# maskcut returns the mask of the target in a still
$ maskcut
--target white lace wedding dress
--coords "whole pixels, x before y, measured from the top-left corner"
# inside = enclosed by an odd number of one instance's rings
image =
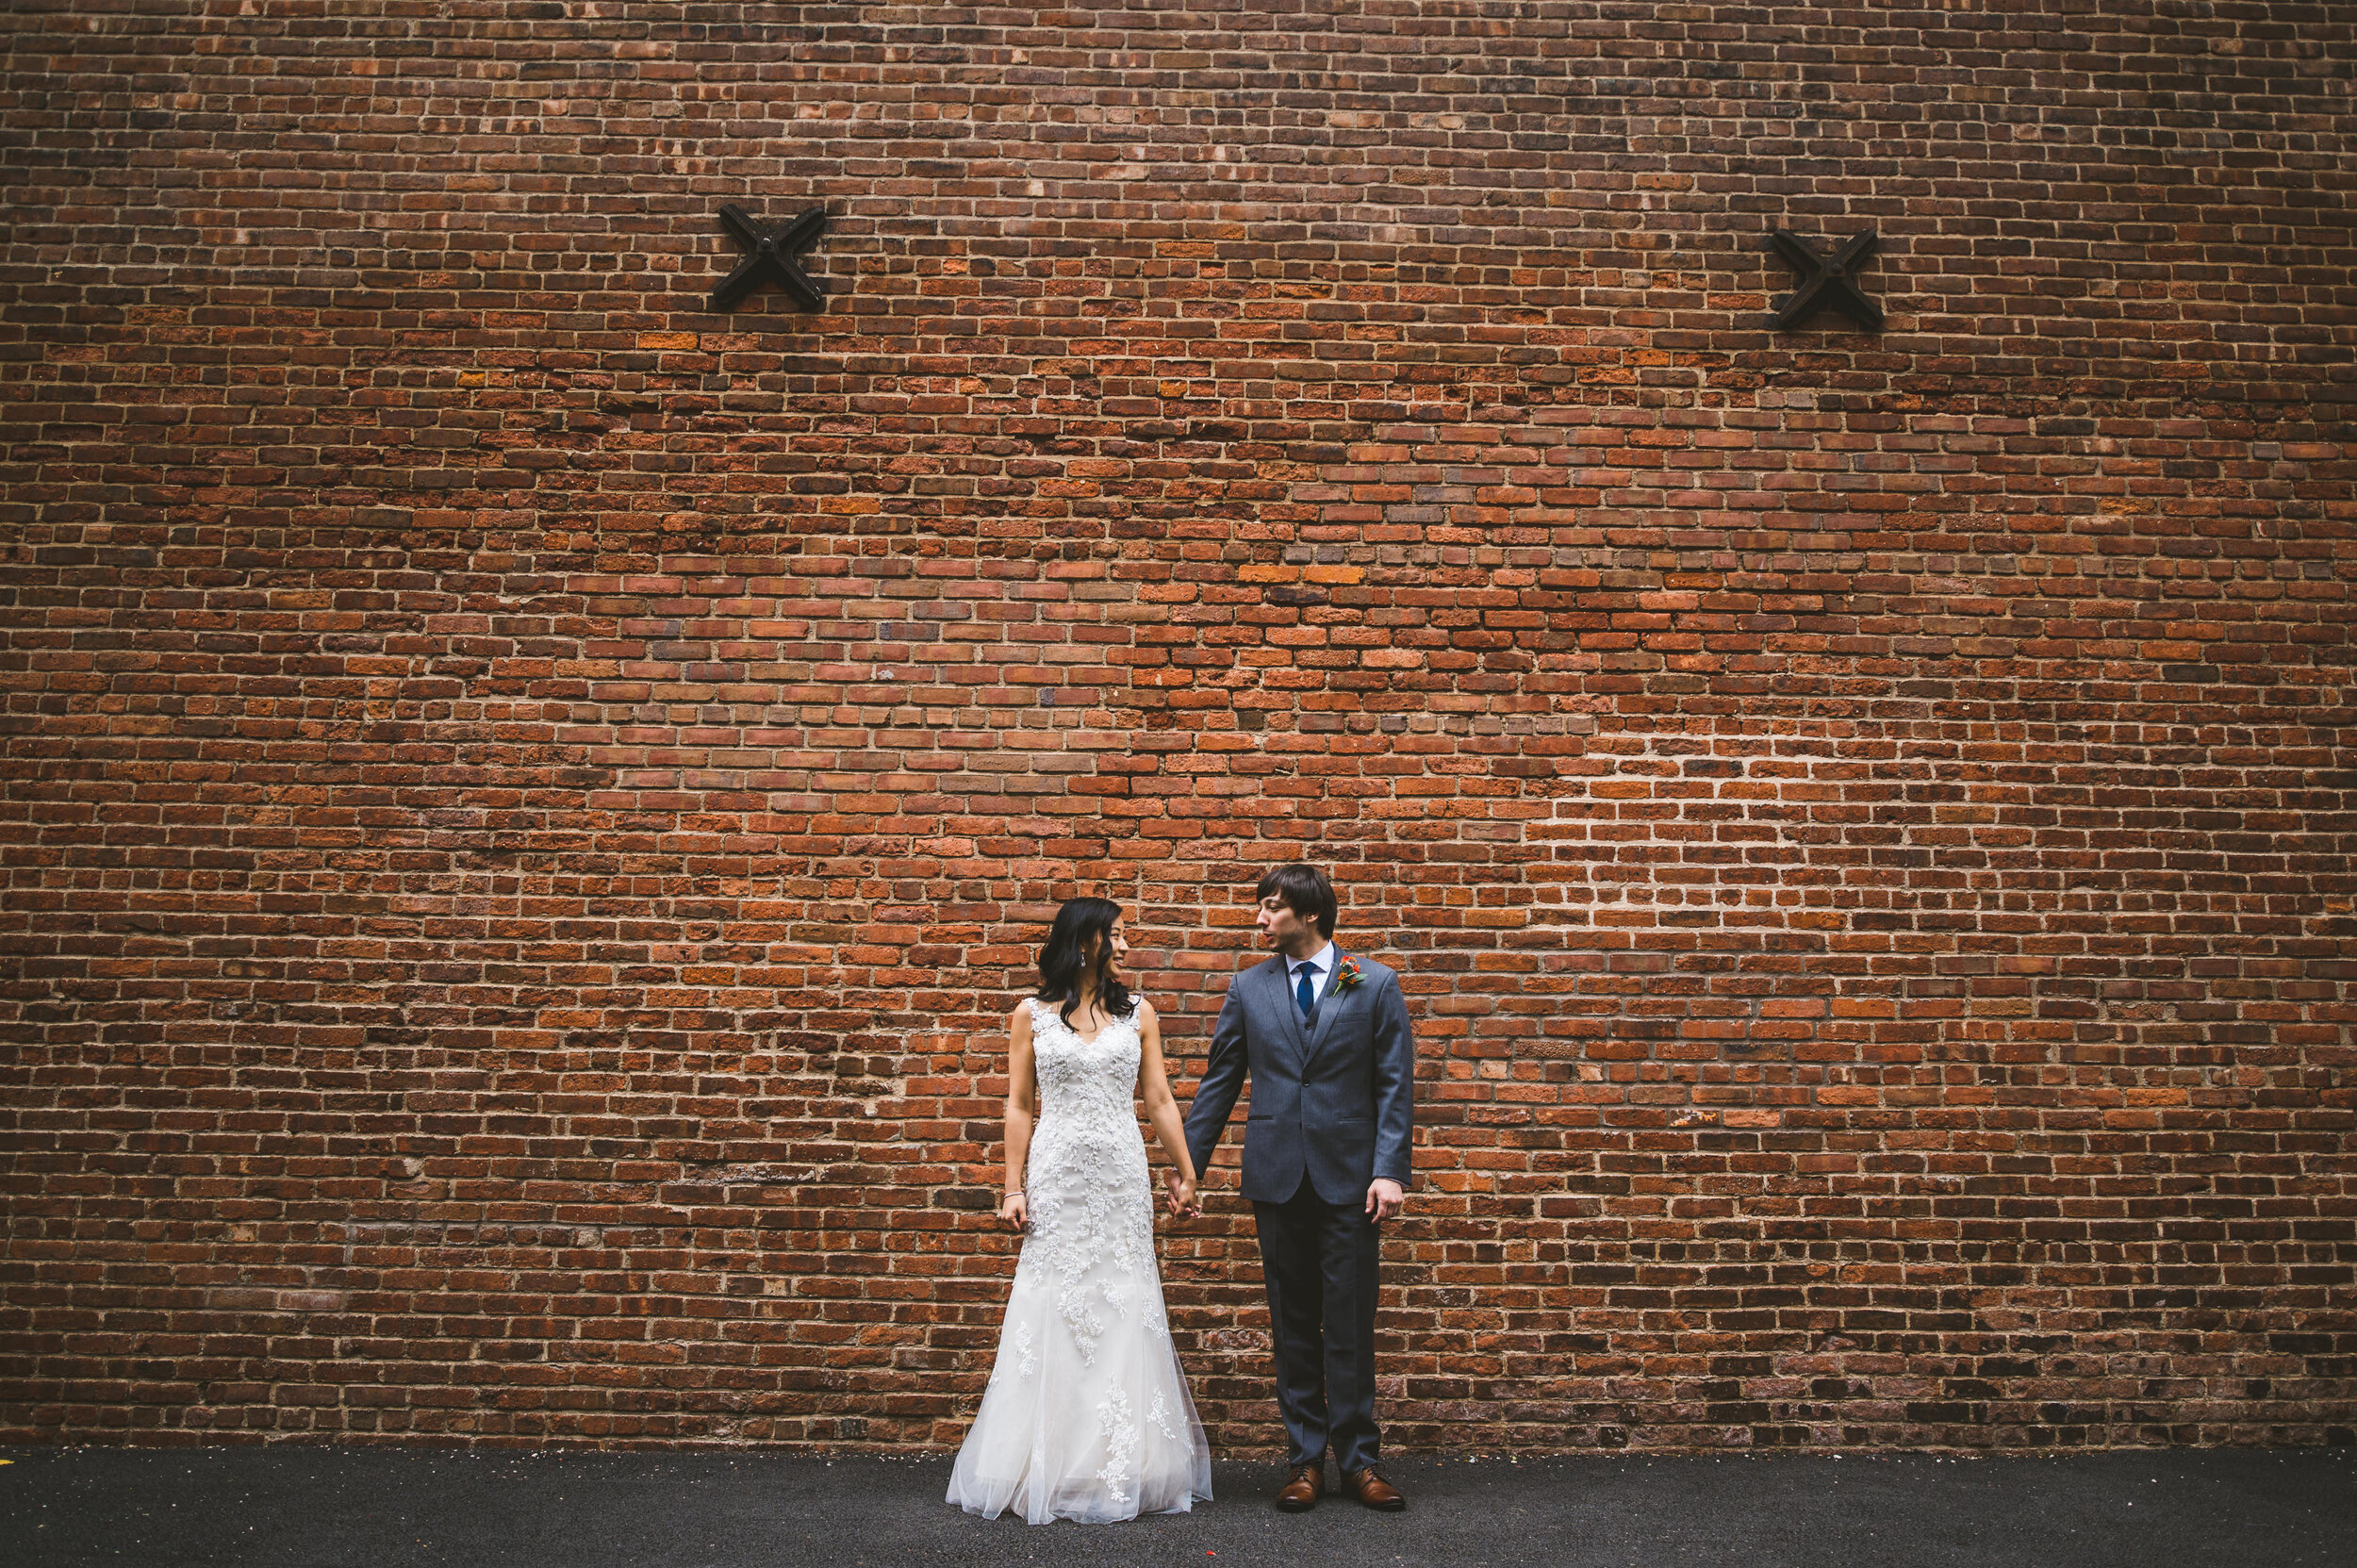
[[[1060,1518],[1101,1523],[1183,1510],[1211,1495],[1209,1451],[1168,1329],[1154,1248],[1152,1186],[1134,1104],[1142,1045],[1134,1018],[1111,1021],[1090,1041],[1063,1023],[1055,1005],[1032,1000],[1030,1005],[1039,1105],[1024,1177],[1029,1219],[992,1374],[949,1481],[948,1501],[989,1518],[1011,1509],[1034,1525]]]

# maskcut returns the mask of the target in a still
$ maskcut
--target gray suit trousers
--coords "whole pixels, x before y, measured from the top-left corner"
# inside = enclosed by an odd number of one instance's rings
[[[1330,1443],[1340,1470],[1346,1475],[1377,1461],[1380,1438],[1375,1413],[1374,1342],[1378,1272],[1378,1230],[1362,1204],[1328,1204],[1306,1179],[1291,1200],[1254,1203],[1277,1373],[1277,1396],[1293,1464],[1318,1461]]]

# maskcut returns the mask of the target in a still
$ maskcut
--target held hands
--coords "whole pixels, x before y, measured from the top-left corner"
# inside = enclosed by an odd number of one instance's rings
[[[1166,1188],[1170,1212],[1174,1218],[1195,1218],[1200,1216],[1201,1210],[1194,1180],[1174,1169],[1165,1174],[1164,1182]]]
[[[1404,1193],[1400,1183],[1387,1179],[1377,1178],[1372,1181],[1367,1193],[1365,1212],[1378,1224],[1398,1213],[1404,1203]]]
[[[1016,1190],[1006,1195],[999,1212],[999,1217],[1017,1231],[1028,1231],[1028,1207],[1025,1194]]]

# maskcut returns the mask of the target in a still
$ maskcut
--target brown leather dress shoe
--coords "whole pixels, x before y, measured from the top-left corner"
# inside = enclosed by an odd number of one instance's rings
[[[1321,1463],[1310,1462],[1294,1466],[1276,1500],[1277,1508],[1286,1511],[1304,1511],[1313,1507],[1323,1488],[1323,1472]]]
[[[1406,1500],[1402,1494],[1371,1466],[1344,1475],[1345,1487],[1364,1507],[1384,1511],[1400,1511],[1406,1508]]]

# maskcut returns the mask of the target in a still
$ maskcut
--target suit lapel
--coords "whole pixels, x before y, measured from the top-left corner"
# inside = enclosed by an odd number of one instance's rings
[[[1310,1048],[1309,1037],[1292,992],[1287,986],[1288,961],[1279,953],[1270,960],[1270,981],[1271,1001],[1284,1019],[1284,1037],[1290,1043],[1295,1062],[1305,1062]]]
[[[1347,993],[1340,982],[1340,970],[1343,955],[1338,946],[1333,948],[1333,959],[1325,989],[1319,999],[1313,1031],[1307,1043],[1303,1057],[1305,1068],[1322,1048],[1330,1031],[1336,1014],[1342,1010]]]

